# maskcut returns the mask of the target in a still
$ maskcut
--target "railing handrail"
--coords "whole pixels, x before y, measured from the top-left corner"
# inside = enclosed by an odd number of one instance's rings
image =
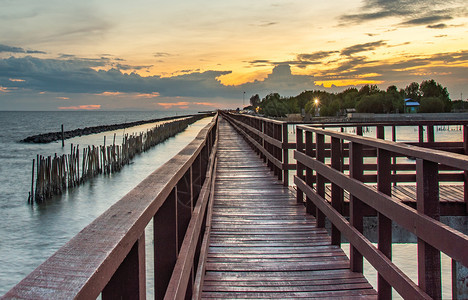
[[[87,226],[6,294],[4,298],[55,299],[86,299],[98,297],[137,241],[144,235],[145,228],[176,186],[178,182],[191,167],[194,161],[207,143],[211,133],[217,122],[216,115],[211,122],[202,129],[193,141],[167,162],[152,173],[132,190]]]
[[[230,111],[232,112],[225,112],[228,113],[230,115],[234,115],[244,117],[246,117],[259,120],[270,122],[276,124],[286,124],[289,122],[285,121],[277,120],[262,116],[246,114],[242,113],[238,113],[234,112]]]
[[[354,127],[358,126],[369,127],[383,126],[387,127],[392,126],[429,126],[433,125],[437,126],[446,125],[468,125],[468,120],[397,120],[393,121],[356,121],[352,122],[348,121],[338,122],[322,122],[318,123],[314,122],[308,122],[298,123],[294,122],[293,124],[302,125],[306,125],[316,127],[323,127],[321,126],[330,127]]]
[[[357,143],[379,149],[385,150],[404,156],[418,158],[438,163],[458,169],[468,171],[468,156],[451,152],[448,156],[448,152],[439,150],[425,148],[414,145],[410,145],[407,143],[396,142],[351,134],[338,132],[325,129],[313,128],[306,126],[298,126],[298,128],[303,130],[333,137]]]

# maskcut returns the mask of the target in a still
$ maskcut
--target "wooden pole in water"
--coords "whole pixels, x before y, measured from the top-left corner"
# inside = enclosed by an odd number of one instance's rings
[[[61,132],[62,146],[63,147],[65,146],[64,141],[64,126],[62,123],[61,128]]]
[[[34,199],[34,179],[35,163],[35,159],[33,159],[32,168],[32,175],[31,188],[31,192],[29,200],[28,198],[28,203],[33,203]]]

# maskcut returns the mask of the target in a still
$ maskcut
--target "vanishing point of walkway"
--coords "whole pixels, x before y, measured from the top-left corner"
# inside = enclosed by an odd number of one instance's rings
[[[278,181],[267,167],[249,146],[225,120],[221,120],[219,130],[220,137],[211,236],[202,297],[224,299],[233,298],[343,298],[348,299],[361,298],[376,298],[376,292],[361,273],[354,273],[349,270],[349,260],[340,248],[330,244],[330,238],[325,229],[315,227],[315,220],[311,215],[307,215],[303,206],[297,203],[293,194]]]

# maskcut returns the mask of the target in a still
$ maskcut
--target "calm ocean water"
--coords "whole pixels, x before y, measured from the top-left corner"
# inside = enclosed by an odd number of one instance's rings
[[[183,132],[137,157],[131,165],[125,166],[121,172],[110,176],[99,176],[76,189],[71,190],[40,205],[28,205],[27,198],[31,183],[31,163],[37,154],[47,155],[68,153],[71,143],[82,146],[102,144],[105,134],[109,145],[115,132],[107,132],[65,140],[65,148],[61,148],[61,142],[46,144],[26,144],[17,141],[31,135],[53,131],[59,131],[60,125],[64,123],[65,130],[83,127],[152,119],[176,115],[172,112],[0,112],[0,186],[0,296],[6,292],[88,224],[155,170],[187,145],[210,120],[209,118],[198,121]],[[135,128],[116,131],[118,144],[123,133],[144,131],[156,124],[146,124]],[[188,115],[193,112],[183,112]]]
[[[17,141],[31,135],[53,131],[59,131],[61,123],[68,130],[85,127],[159,118],[176,114],[169,112],[12,112],[0,112],[0,197],[0,296],[6,292],[82,229],[151,173],[187,145],[211,119],[204,119],[192,125],[185,131],[137,157],[131,165],[125,166],[121,172],[107,176],[100,176],[73,190],[49,200],[41,205],[27,205],[27,198],[31,183],[31,161],[38,154],[46,155],[68,153],[71,143],[82,146],[102,144],[105,135],[109,144],[115,132],[108,132],[66,140],[66,148],[61,148],[61,142],[46,144],[25,144]],[[414,253],[415,245],[395,245],[394,250],[394,260],[403,262],[396,264],[406,270],[416,270],[415,261],[407,254]],[[436,141],[461,139],[461,132],[453,128],[449,130],[436,131]],[[398,128],[398,141],[407,141],[416,140],[418,135],[414,128]],[[147,280],[151,281],[153,274],[151,263],[152,259],[150,248],[153,240],[147,238]],[[134,128],[116,131],[118,144],[123,133],[144,131],[156,124],[147,124]],[[375,277],[372,273],[371,268],[367,266],[366,273],[371,283],[375,285]],[[148,288],[148,297],[153,298],[151,284]],[[293,129],[290,133],[292,141],[294,133]],[[392,136],[388,130],[386,137]],[[451,285],[446,280],[444,286]],[[153,230],[149,225],[147,231]],[[370,136],[376,133],[368,132]],[[148,231],[147,237],[152,237]]]

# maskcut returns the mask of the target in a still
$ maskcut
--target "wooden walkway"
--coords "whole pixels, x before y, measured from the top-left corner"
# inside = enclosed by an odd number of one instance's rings
[[[221,120],[219,131],[218,162],[211,235],[202,297],[223,299],[236,298],[341,298],[345,299],[364,298],[376,298],[376,292],[362,275],[349,271],[349,260],[339,247],[330,245],[330,238],[325,229],[315,228],[315,219],[306,213],[303,205],[298,205],[293,194],[279,182],[247,144],[226,121]]]

